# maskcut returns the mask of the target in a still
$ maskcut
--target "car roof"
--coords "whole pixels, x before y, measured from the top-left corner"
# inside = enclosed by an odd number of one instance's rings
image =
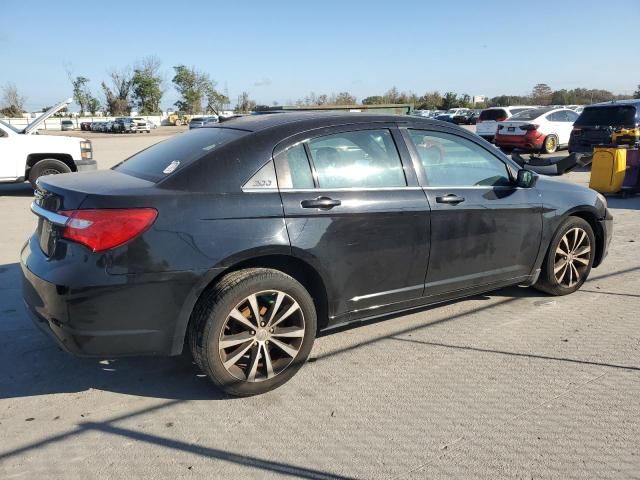
[[[598,103],[584,106],[585,108],[598,107],[605,107],[628,106],[633,106],[640,109],[640,99],[628,99],[626,100],[618,100],[607,102]]]
[[[279,112],[266,115],[252,115],[242,116],[230,119],[209,128],[234,128],[254,132],[280,127],[296,125],[299,131],[310,129],[349,124],[364,124],[373,122],[386,123],[405,122],[419,122],[425,126],[431,121],[423,117],[406,115],[376,114],[360,112]]]

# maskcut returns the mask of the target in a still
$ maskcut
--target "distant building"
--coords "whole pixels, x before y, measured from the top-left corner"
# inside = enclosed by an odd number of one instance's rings
[[[478,96],[473,96],[472,99],[473,104],[484,103],[486,103],[488,99],[488,97],[483,95],[476,95]]]

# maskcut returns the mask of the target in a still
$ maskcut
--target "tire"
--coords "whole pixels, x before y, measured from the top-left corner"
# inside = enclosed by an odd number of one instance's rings
[[[305,288],[293,278],[279,271],[265,268],[252,268],[230,273],[203,294],[194,309],[188,331],[189,345],[195,362],[217,386],[227,393],[236,396],[250,396],[264,393],[279,387],[293,377],[305,362],[311,350],[315,338],[317,322],[315,306],[311,297]],[[252,296],[258,307],[258,315],[253,315]],[[264,321],[261,326],[257,326],[256,317]],[[222,341],[232,345],[224,347]],[[269,313],[277,306],[276,312]]]
[[[35,190],[37,180],[40,176],[52,174],[70,173],[71,171],[70,167],[62,161],[55,159],[44,159],[39,161],[33,166],[31,168],[29,174],[29,181]]]
[[[543,143],[542,150],[543,153],[548,154],[555,153],[558,149],[558,139],[556,135],[552,134],[546,137]]]
[[[584,219],[577,217],[569,217],[559,227],[551,242],[543,263],[538,281],[534,284],[534,288],[549,294],[557,296],[566,295],[577,291],[587,279],[592,267],[596,250],[595,236],[592,227]],[[566,251],[568,255],[561,253]]]

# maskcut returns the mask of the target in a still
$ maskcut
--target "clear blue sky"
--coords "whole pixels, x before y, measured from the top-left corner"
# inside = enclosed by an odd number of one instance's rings
[[[163,61],[166,94],[162,104],[166,108],[177,99],[171,84],[172,66],[183,63],[208,72],[222,91],[226,84],[232,101],[245,89],[259,103],[294,101],[313,91],[319,94],[348,90],[359,98],[384,92],[392,86],[421,94],[428,90],[453,91],[473,95],[524,94],[541,81],[555,88],[604,88],[619,93],[631,93],[640,82],[640,38],[637,31],[640,20],[640,0],[618,0],[614,2],[565,0],[527,2],[509,1],[348,1],[152,1],[11,1],[2,3],[0,17],[0,85],[13,81],[27,98],[27,107],[32,110],[72,95],[66,69],[90,78],[93,93],[100,93],[100,84],[110,68],[126,66],[151,53]]]

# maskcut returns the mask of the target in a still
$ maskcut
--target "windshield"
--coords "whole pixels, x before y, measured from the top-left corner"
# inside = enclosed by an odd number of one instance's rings
[[[515,120],[519,121],[522,120],[526,121],[533,120],[553,110],[552,108],[538,108],[536,109],[530,109],[522,111],[516,114],[509,118],[509,120]]]
[[[2,126],[16,133],[20,133],[21,131],[15,127],[1,120],[0,119],[0,124],[2,124]]]
[[[598,107],[594,106],[585,108],[575,123],[575,125],[586,126],[594,125],[605,126],[631,126],[636,124],[636,108],[633,106],[604,106]]]
[[[154,145],[136,154],[117,165],[112,169],[141,178],[157,182],[174,172],[203,157],[217,148],[226,143],[249,133],[241,130],[213,127],[215,128],[197,129],[177,135],[160,143]]]

